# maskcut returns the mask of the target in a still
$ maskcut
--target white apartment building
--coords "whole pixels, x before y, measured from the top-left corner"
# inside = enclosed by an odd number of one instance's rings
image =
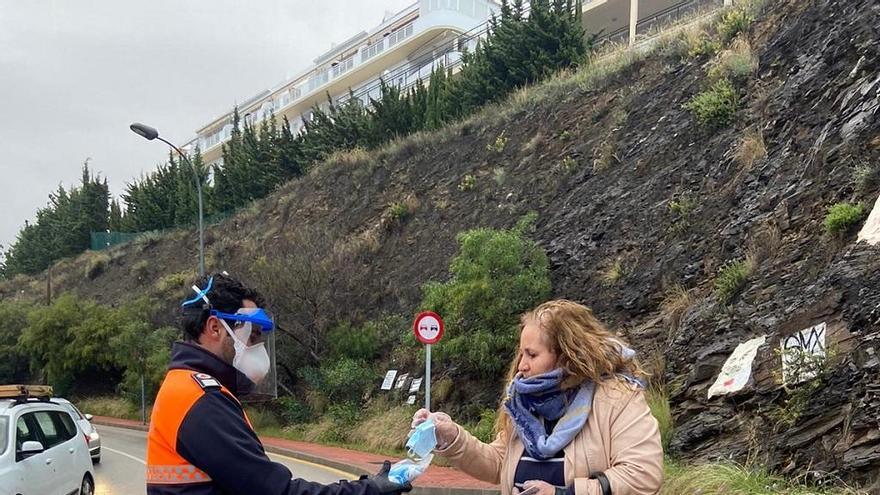
[[[278,118],[287,117],[294,131],[301,129],[303,118],[307,119],[313,107],[327,102],[327,93],[335,100],[347,100],[350,90],[366,104],[373,98],[379,97],[379,79],[405,87],[411,86],[419,79],[426,80],[438,63],[448,68],[457,65],[466,46],[472,51],[476,46],[476,38],[471,31],[483,27],[492,13],[498,11],[500,4],[494,0],[420,0],[383,21],[380,25],[368,31],[361,32],[314,59],[313,65],[293,78],[272,89],[265,90],[237,106],[243,122],[256,123],[274,114]],[[207,124],[197,131],[197,137],[185,145],[184,149],[190,153],[198,146],[206,163],[216,162],[222,158],[222,144],[231,137],[233,125],[233,110]]]
[[[480,37],[485,36],[486,24],[490,16],[500,10],[500,0],[420,0],[388,18],[373,29],[359,33],[317,57],[309,68],[274,88],[265,90],[238,105],[239,114],[244,122],[257,123],[273,114],[278,118],[286,117],[295,132],[299,131],[315,106],[325,104],[328,94],[337,102],[348,100],[350,91],[366,105],[373,98],[379,98],[379,80],[407,89],[420,80],[426,81],[435,67],[440,65],[453,70],[460,64],[463,50],[473,51]],[[632,42],[662,20],[710,4],[728,3],[732,0],[583,0],[583,24],[587,33],[601,33],[606,40]],[[234,110],[231,110],[197,130],[197,137],[182,147],[190,153],[198,146],[206,164],[215,163],[222,159],[222,144],[232,136]]]

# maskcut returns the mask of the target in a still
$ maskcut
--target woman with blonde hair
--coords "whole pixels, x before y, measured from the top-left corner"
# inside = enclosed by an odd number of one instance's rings
[[[507,388],[496,418],[496,439],[490,444],[482,443],[457,424],[446,413],[418,410],[413,420],[414,426],[431,417],[436,426],[437,453],[449,459],[454,466],[479,479],[500,484],[502,495],[515,495],[526,490],[537,495],[646,495],[658,493],[662,482],[663,454],[658,426],[649,409],[643,393],[645,375],[634,357],[635,352],[600,323],[589,308],[571,301],[560,299],[544,303],[522,315],[519,350],[511,366]]]

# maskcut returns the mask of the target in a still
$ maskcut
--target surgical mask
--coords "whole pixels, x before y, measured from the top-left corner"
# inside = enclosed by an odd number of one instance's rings
[[[430,418],[412,430],[406,444],[409,457],[394,464],[389,473],[389,479],[400,484],[411,482],[424,473],[433,459],[433,450],[436,446],[436,428],[432,420]]]
[[[250,379],[253,383],[259,383],[266,375],[269,372],[271,364],[270,358],[263,342],[250,346],[246,343],[249,339],[252,329],[251,323],[245,323],[234,332],[225,321],[221,319],[221,322],[229,335],[233,340],[235,352],[232,365]]]

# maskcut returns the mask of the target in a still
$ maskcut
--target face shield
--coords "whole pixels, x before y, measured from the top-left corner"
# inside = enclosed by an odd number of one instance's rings
[[[258,401],[277,397],[277,383],[274,324],[270,315],[261,308],[241,308],[235,313],[226,313],[212,309],[210,314],[219,319],[232,339],[235,351],[232,365],[253,383],[253,388],[246,396],[246,401]],[[251,389],[251,383],[238,383],[238,391]]]

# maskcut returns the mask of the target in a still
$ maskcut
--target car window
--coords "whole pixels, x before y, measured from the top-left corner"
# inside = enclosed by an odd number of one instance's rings
[[[9,418],[4,416],[0,416],[0,455],[4,454],[7,448],[8,440],[8,430]]]
[[[65,412],[52,412],[53,416],[56,416],[58,421],[60,424],[59,431],[64,441],[74,437],[77,433],[77,427],[71,415]]]
[[[16,444],[16,451],[20,451],[24,443],[28,441],[40,441],[36,434],[36,433],[30,425],[28,419],[33,413],[22,415],[17,421],[16,426],[16,436],[15,440]]]
[[[62,435],[56,423],[57,420],[53,420],[53,415],[48,411],[38,411],[33,414],[38,426],[42,433],[43,443],[43,447],[47,450],[52,447],[59,444],[65,440]]]

